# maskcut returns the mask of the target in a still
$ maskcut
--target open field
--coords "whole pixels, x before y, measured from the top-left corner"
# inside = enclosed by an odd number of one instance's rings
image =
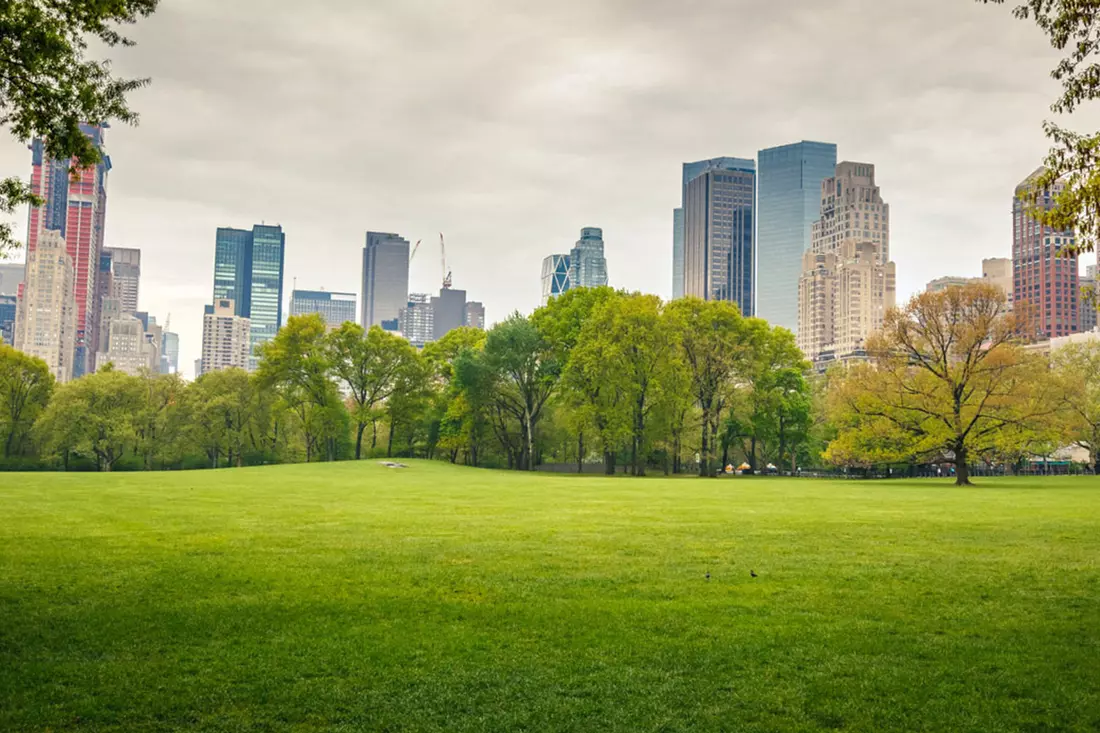
[[[368,462],[168,474],[0,475],[0,730],[157,730],[597,731],[1090,731],[1100,729],[1100,482],[1096,478],[999,480],[961,491],[945,481],[873,483],[749,479],[720,481],[530,476],[419,463],[401,472]]]

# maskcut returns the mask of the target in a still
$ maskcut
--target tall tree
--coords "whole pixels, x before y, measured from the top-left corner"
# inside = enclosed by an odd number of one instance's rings
[[[1046,170],[1029,193],[1033,216],[1042,223],[1057,230],[1074,230],[1076,235],[1074,251],[1094,251],[1100,238],[1100,133],[1083,134],[1064,128],[1052,121],[1045,121],[1044,130],[1054,144],[1045,161]],[[1052,113],[1068,115],[1076,111],[1083,103],[1100,98],[1100,3],[1095,0],[1026,0],[1015,5],[1013,12],[1016,18],[1033,21],[1048,38],[1052,47],[1065,54],[1050,74],[1062,87],[1062,93],[1051,106]],[[1052,190],[1056,181],[1064,187],[1049,210],[1039,200],[1045,191]],[[977,0],[985,4],[1004,4],[1005,0]]]
[[[1053,418],[1053,392],[1044,364],[1013,341],[1019,322],[1009,309],[1004,293],[994,286],[979,284],[915,296],[904,308],[888,312],[882,332],[867,341],[872,363],[858,365],[838,381],[831,396],[831,406],[839,428],[838,438],[829,445],[826,457],[836,463],[870,463],[922,459],[948,462],[955,466],[958,485],[969,485],[969,464],[981,454],[1004,446],[1006,441],[1028,439],[1033,426]]]
[[[179,456],[184,438],[186,413],[185,404],[186,383],[178,375],[146,374],[141,377],[145,394],[143,408],[135,418],[135,426],[138,441],[137,446],[146,470],[152,469],[155,460],[166,461]]]
[[[371,450],[375,448],[377,441],[377,424],[381,406],[393,393],[397,386],[400,370],[416,355],[415,350],[407,341],[376,326],[366,331],[358,324],[347,322],[328,336],[328,352],[333,374],[344,384],[352,401],[352,417],[356,425],[355,458],[361,459],[363,436],[368,425],[372,426]]]
[[[113,370],[103,370],[60,386],[49,405],[40,417],[35,428],[47,450],[64,458],[73,453],[93,457],[100,471],[111,471],[127,449],[134,446],[138,437],[137,422],[145,407],[145,389],[141,379]]]
[[[1059,349],[1052,354],[1053,375],[1061,388],[1063,398],[1062,423],[1063,433],[1080,447],[1089,451],[1094,472],[1100,476],[1100,342],[1094,340],[1086,342],[1075,343]]]
[[[3,454],[5,458],[22,454],[35,421],[46,407],[53,392],[55,380],[46,363],[40,359],[28,356],[0,342],[0,437],[3,441]]]
[[[715,449],[719,431],[739,374],[742,370],[749,351],[745,338],[745,323],[736,305],[725,301],[705,301],[690,297],[677,300],[668,305],[668,310],[680,339],[681,352],[690,376],[693,396],[701,412],[701,431],[699,476],[713,476],[715,468]]]
[[[110,61],[86,59],[89,38],[109,47],[134,45],[132,41],[121,34],[118,26],[132,23],[153,13],[159,0],[7,0],[0,4],[0,119],[21,143],[41,136],[47,154],[58,160],[72,159],[76,168],[97,164],[101,155],[80,130],[80,123],[137,122],[138,115],[130,109],[125,95],[147,84],[147,79],[120,79],[111,74]],[[10,178],[0,181],[0,212],[11,214],[19,204],[41,204],[21,178]],[[11,223],[0,223],[0,255],[16,246]]]
[[[255,383],[248,373],[240,369],[228,369],[209,372],[200,376],[189,388],[186,401],[190,441],[207,456],[212,468],[218,468],[221,456],[225,456],[227,466],[242,466],[245,451],[258,449],[253,432],[256,426],[258,402]]]

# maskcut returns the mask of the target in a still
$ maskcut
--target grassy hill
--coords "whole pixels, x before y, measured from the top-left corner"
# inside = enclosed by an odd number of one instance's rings
[[[1096,478],[991,481],[964,491],[942,482],[834,482],[767,478],[726,480],[589,478],[480,471],[420,462],[400,471],[367,462],[168,474],[0,476],[0,730],[128,730],[178,728],[217,730],[538,731],[924,731],[1095,730],[1100,727],[1100,482]]]

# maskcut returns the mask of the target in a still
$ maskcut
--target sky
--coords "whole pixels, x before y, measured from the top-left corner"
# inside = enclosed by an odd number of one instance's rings
[[[141,117],[139,126],[114,125],[107,133],[111,159],[105,244],[143,250],[140,305],[181,336],[181,371],[189,375],[201,349],[202,308],[211,298],[215,228],[278,222],[287,234],[285,300],[293,287],[358,292],[365,231],[392,231],[424,243],[411,266],[411,291],[438,291],[442,275],[437,233],[444,232],[454,285],[485,304],[489,323],[539,305],[541,260],[548,254],[568,251],[585,225],[604,228],[610,285],[671,296],[672,209],[680,203],[682,162],[720,156],[754,157],[759,149],[806,139],[838,143],[838,159],[873,163],[884,200],[891,205],[891,242],[901,301],[940,275],[980,276],[982,257],[1010,256],[1013,187],[1040,164],[1048,146],[1040,128],[1059,89],[1048,73],[1058,58],[1034,24],[1013,19],[1008,8],[958,0],[791,0],[763,3],[752,0],[320,0],[163,0],[156,14],[129,29],[137,47],[111,51],[117,74],[152,78],[130,101]],[[0,142],[0,175],[29,175],[30,155],[24,143]],[[1075,127],[1097,129],[1100,117],[1088,108],[1074,116]],[[15,216],[25,237],[26,211]]]

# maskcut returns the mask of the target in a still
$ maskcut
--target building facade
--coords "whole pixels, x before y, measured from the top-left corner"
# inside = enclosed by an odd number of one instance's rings
[[[474,301],[467,301],[465,308],[464,326],[475,328],[484,330],[486,322],[485,317],[485,309],[483,303]]]
[[[400,332],[413,346],[420,347],[433,341],[435,332],[434,319],[434,309],[432,305],[431,298],[428,294],[410,293],[405,307],[400,310],[398,318]]]
[[[673,255],[672,278],[672,299],[682,298],[684,294],[684,212],[683,208],[675,208],[673,212]]]
[[[218,299],[212,306],[208,306],[204,318],[202,352],[199,374],[205,374],[218,370],[232,368],[249,369],[252,358],[251,341],[252,329],[248,318],[237,315],[237,308],[231,299]]]
[[[1025,199],[1035,195],[1035,206],[1050,209],[1061,187],[1037,192],[1035,181],[1045,170],[1040,167],[1016,187],[1013,200],[1013,242],[1014,306],[1021,315],[1025,337],[1037,340],[1066,336],[1077,331],[1079,326],[1079,265],[1077,256],[1066,254],[1064,247],[1075,242],[1072,231],[1058,231],[1043,226],[1029,215],[1030,201]]]
[[[465,325],[466,315],[466,291],[449,288],[442,288],[437,296],[431,297],[431,305],[433,312],[433,340],[440,340],[449,332]]]
[[[250,321],[251,332],[250,354],[254,354],[259,345],[273,339],[282,325],[282,309],[286,238],[280,225],[253,225],[252,231],[220,227],[216,233],[213,302],[228,301],[234,304],[235,314]],[[255,369],[259,360],[251,355],[248,369]]]
[[[105,350],[98,352],[96,358],[96,366],[99,370],[109,363],[118,371],[138,377],[144,372],[156,373],[160,371],[159,346],[154,346],[149,337],[146,325],[136,316],[129,314],[123,314],[111,320]]]
[[[139,297],[141,266],[141,253],[140,249],[115,248],[111,247],[103,249],[103,255],[109,259],[110,265],[109,291],[106,296],[118,298],[123,312],[130,313],[139,311]]]
[[[362,265],[362,297],[360,323],[366,328],[398,319],[400,311],[410,302],[409,281],[410,246],[407,240],[394,233],[367,232]]]
[[[43,200],[43,205],[29,208],[27,252],[29,259],[45,232],[57,232],[66,245],[73,273],[73,298],[76,305],[76,325],[74,355],[71,365],[73,376],[80,376],[92,370],[99,332],[97,277],[103,245],[107,199],[106,190],[111,161],[104,147],[104,126],[83,125],[79,127],[100,153],[102,162],[70,172],[70,167],[76,161],[51,159],[47,154],[42,140],[34,140],[31,145],[32,158],[31,191]]]
[[[886,312],[896,304],[896,267],[889,259],[889,210],[876,183],[874,165],[846,161],[837,165],[835,175],[822,181],[820,197],[820,219],[813,224],[811,250],[804,257],[799,283],[799,318],[797,343],[807,358],[814,361],[857,358],[864,352],[866,339],[882,326]]]
[[[58,230],[42,230],[36,238],[34,251],[28,251],[23,289],[18,301],[12,345],[25,354],[42,359],[59,383],[64,383],[77,376],[74,362],[77,358],[76,345],[78,307],[74,295],[74,269],[68,246]]]
[[[542,287],[542,294],[541,302],[544,306],[550,299],[569,290],[571,286],[570,279],[570,256],[566,254],[555,254],[547,257],[543,260],[541,281]]]
[[[322,316],[329,331],[335,330],[346,322],[356,323],[356,295],[352,293],[304,290],[292,290],[290,306],[290,315],[307,315],[316,313]]]
[[[0,263],[0,295],[17,296],[20,287],[24,281],[24,272],[25,266],[21,263]]]
[[[1089,332],[1095,330],[1098,326],[1098,308],[1100,308],[1100,292],[1097,279],[1094,274],[1087,274],[1080,277],[1080,286],[1079,319],[1078,332]]]
[[[582,229],[580,238],[576,243],[569,256],[570,279],[570,287],[584,287],[589,288],[606,286],[608,282],[607,262],[605,256],[602,229],[595,227],[587,227]]]
[[[754,160],[741,160],[736,168],[727,167],[707,169],[687,183],[684,204],[684,294],[708,300],[726,300],[736,303],[746,317],[754,315],[754,245],[756,173]],[[685,165],[685,179],[689,171]]]
[[[162,337],[161,360],[160,372],[164,374],[175,374],[179,373],[179,350],[180,346],[179,337],[177,333],[165,330]],[[169,325],[166,321],[166,327]]]
[[[24,280],[24,264],[0,264],[0,337],[6,345],[12,345],[14,340],[14,329],[17,307],[17,297]]]
[[[824,180],[836,174],[837,146],[832,143],[803,141],[797,143],[759,150],[758,165],[755,313],[773,325],[796,331],[798,326],[799,306],[799,281],[803,268],[804,255],[811,250],[813,225],[821,214],[821,187]]]

